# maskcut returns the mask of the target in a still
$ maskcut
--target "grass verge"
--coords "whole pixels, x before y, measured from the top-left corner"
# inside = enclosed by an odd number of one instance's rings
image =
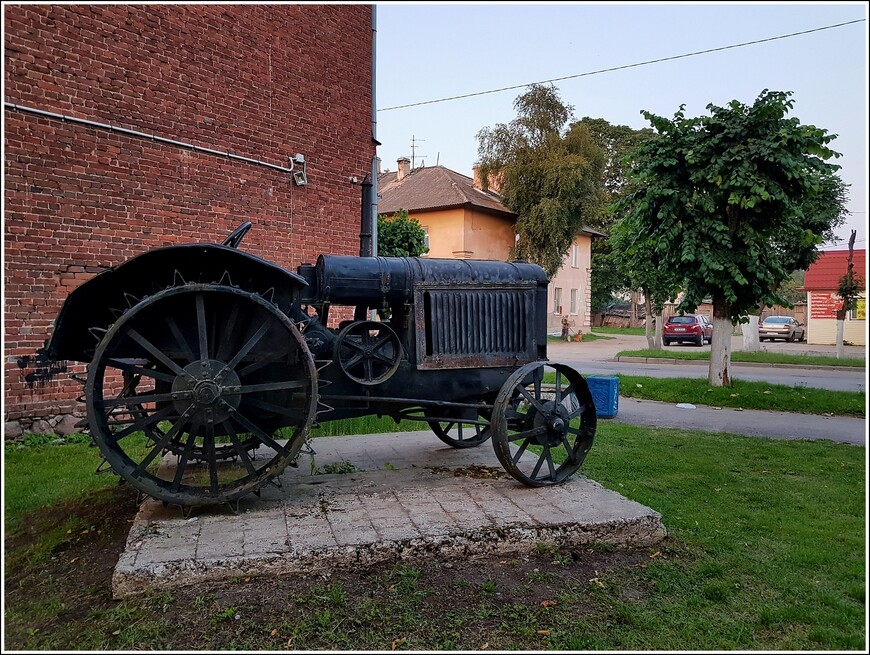
[[[792,364],[806,366],[831,366],[861,368],[865,367],[865,358],[851,358],[839,359],[835,357],[766,352],[756,352],[732,351],[731,356],[732,362],[743,362],[773,364]],[[628,350],[619,352],[616,357],[630,357],[693,360],[702,360],[709,361],[710,352],[691,352],[685,351],[640,349],[642,350]]]
[[[642,327],[638,328],[625,328],[603,326],[592,328],[593,333],[603,334],[618,335],[641,336],[645,336],[645,328]]]
[[[10,516],[39,543],[63,515],[77,525],[45,545],[47,557],[12,566],[6,557],[6,647],[17,650],[66,650],[70,643],[83,650],[611,650],[865,650],[865,509],[862,489],[866,476],[864,448],[819,441],[778,441],[679,430],[642,428],[603,421],[583,470],[588,477],[660,512],[671,536],[654,549],[615,549],[602,543],[566,550],[548,543],[523,556],[437,559],[317,575],[250,577],[114,601],[109,594],[110,576],[135,506],[128,487],[101,488],[82,493],[68,488],[48,506],[30,512],[19,504]],[[31,483],[14,469],[43,467],[46,477],[72,469],[92,470],[92,450],[82,443],[65,446],[25,447],[6,460],[6,494]],[[28,547],[7,535],[7,556]],[[63,454],[63,462],[47,454],[52,447]]]
[[[620,383],[619,392],[621,396],[675,403],[688,403],[718,407],[727,407],[839,416],[866,417],[866,392],[837,391],[802,387],[792,387],[756,381],[733,380],[730,387],[710,387],[706,379],[698,378],[659,378],[619,375]]]

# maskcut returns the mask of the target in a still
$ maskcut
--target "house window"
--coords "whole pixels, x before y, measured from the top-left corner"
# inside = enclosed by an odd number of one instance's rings
[[[554,298],[553,313],[558,315],[562,314],[562,289],[557,287],[554,290]]]
[[[421,256],[427,256],[429,249],[429,228],[426,226],[421,226],[424,233],[424,251]]]
[[[579,250],[577,245],[572,245],[571,262],[571,266],[575,268],[579,266],[578,259],[579,261],[579,256],[578,252]]]
[[[866,320],[866,298],[858,298],[853,309],[849,313],[849,320]]]
[[[577,314],[577,289],[570,289],[570,314]]]

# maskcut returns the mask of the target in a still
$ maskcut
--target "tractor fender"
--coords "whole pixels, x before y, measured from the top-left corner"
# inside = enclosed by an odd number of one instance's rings
[[[258,293],[271,300],[282,311],[287,312],[307,282],[302,276],[248,253],[227,246],[212,244],[183,244],[154,249],[134,257],[119,265],[98,274],[78,287],[68,296],[56,318],[51,338],[44,351],[50,359],[89,362],[99,339],[121,314],[144,298],[167,288],[192,283],[220,283]]]

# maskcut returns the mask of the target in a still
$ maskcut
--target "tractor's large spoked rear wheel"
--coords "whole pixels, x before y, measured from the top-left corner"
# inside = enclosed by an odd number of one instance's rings
[[[491,426],[494,451],[506,471],[516,479],[529,486],[545,486],[563,483],[579,469],[592,445],[596,429],[597,417],[593,399],[586,382],[578,372],[566,365],[534,362],[522,367],[512,374],[504,384],[495,402]]]
[[[317,406],[317,377],[313,359],[299,330],[287,316],[262,297],[237,288],[215,284],[192,284],[165,290],[139,302],[123,314],[100,341],[89,369],[86,396],[91,434],[113,470],[144,493],[164,501],[185,506],[233,502],[260,488],[280,473],[296,457],[308,434]]]

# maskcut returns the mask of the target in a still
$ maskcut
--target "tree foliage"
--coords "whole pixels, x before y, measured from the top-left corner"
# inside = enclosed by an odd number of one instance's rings
[[[814,213],[811,208],[825,190],[836,189],[832,178],[839,167],[826,161],[839,155],[828,147],[837,136],[786,115],[794,107],[790,92],[763,91],[751,106],[735,100],[724,107],[707,105],[709,115],[687,119],[682,105],[671,120],[643,111],[658,135],[641,143],[633,153],[629,179],[632,189],[620,200],[619,208],[637,236],[625,256],[639,258],[654,256],[659,265],[684,283],[684,295],[678,310],[693,312],[706,296],[713,299],[714,332],[708,381],[713,386],[730,385],[730,326],[760,306],[785,302],[777,291],[793,270],[802,267],[815,256],[815,250],[839,212]]]
[[[788,92],[763,91],[751,107],[734,100],[726,107],[708,106],[709,116],[686,118],[682,106],[672,120],[642,112],[658,132],[658,137],[643,142],[636,151],[630,175],[639,187],[622,200],[621,205],[638,232],[635,246],[629,255],[640,256],[651,249],[685,284],[685,295],[679,310],[692,311],[707,297],[712,297],[727,317],[736,321],[762,303],[773,306],[783,300],[776,293],[779,284],[813,255],[839,211],[815,214],[808,209],[820,198],[838,167],[825,161],[838,155],[827,146],[837,136],[785,116],[794,104]]]
[[[607,155],[596,143],[586,126],[577,123],[566,129],[573,108],[563,103],[553,86],[532,85],[527,92],[518,97],[514,104],[518,116],[509,123],[483,128],[477,135],[479,146],[479,172],[485,185],[496,183],[505,205],[518,216],[516,227],[518,239],[511,256],[539,264],[551,278],[560,268],[567,250],[584,226],[597,224],[604,207],[605,199],[602,177]]]
[[[388,257],[416,257],[429,251],[425,245],[425,233],[418,220],[409,216],[407,211],[402,209],[389,216],[383,215],[378,215],[378,255]]]

